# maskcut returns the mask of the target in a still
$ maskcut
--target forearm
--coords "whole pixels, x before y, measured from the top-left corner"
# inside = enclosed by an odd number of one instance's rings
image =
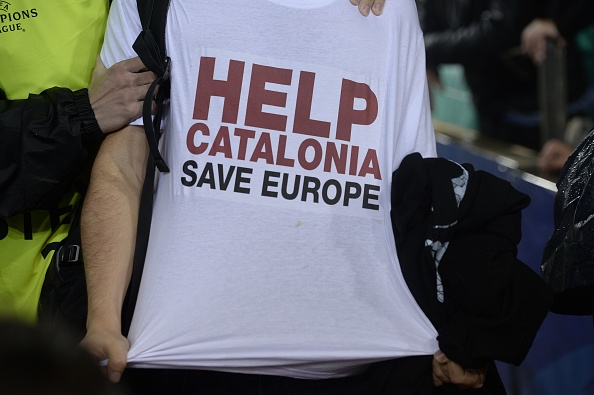
[[[87,285],[89,309],[87,323],[88,330],[120,330],[122,305],[131,275],[141,190],[143,182],[148,149],[142,128],[131,126],[118,133],[109,135],[104,142],[97,156],[92,172],[91,181],[83,209],[81,229]]]

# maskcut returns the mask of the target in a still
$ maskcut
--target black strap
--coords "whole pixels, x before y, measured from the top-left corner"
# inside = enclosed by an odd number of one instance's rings
[[[137,5],[143,29],[132,46],[147,68],[156,74],[157,78],[151,85],[145,97],[143,105],[143,121],[151,155],[157,168],[162,172],[169,172],[169,169],[158,149],[158,142],[161,134],[160,129],[163,103],[169,96],[170,58],[166,56],[165,36],[166,17],[170,0],[138,0]],[[153,118],[152,109],[153,100],[155,101],[157,108]],[[156,94],[157,86],[159,89]]]
[[[143,121],[150,152],[146,167],[146,173],[141,195],[132,275],[123,308],[122,317],[122,333],[127,336],[131,323],[140,285],[150,233],[153,201],[155,170],[155,166],[162,172],[169,172],[169,168],[163,159],[158,149],[158,143],[161,136],[160,128],[163,102],[169,97],[169,77],[170,59],[166,56],[165,39],[165,29],[167,13],[170,0],[137,0],[137,5],[143,29],[134,43],[133,48],[147,67],[157,75],[146,94],[143,105]],[[157,110],[153,117],[152,110],[153,99],[157,105]],[[157,94],[154,93],[159,87]]]
[[[149,240],[153,201],[155,166],[152,157],[149,156],[146,168],[146,174],[142,190],[138,221],[133,268],[132,274],[123,308],[122,317],[122,333],[125,337],[128,334],[140,286],[144,263]]]

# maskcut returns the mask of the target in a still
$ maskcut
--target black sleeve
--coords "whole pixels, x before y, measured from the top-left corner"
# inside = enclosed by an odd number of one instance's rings
[[[557,0],[552,2],[550,10],[550,17],[555,23],[561,35],[567,40],[572,40],[577,33],[589,25],[594,25],[594,0],[576,0],[569,2],[566,0]]]
[[[450,3],[439,1],[419,1],[419,16],[424,32],[428,67],[434,67],[440,64],[455,63],[465,64],[471,62],[483,61],[498,55],[501,51],[515,47],[519,44],[520,28],[525,6],[510,0],[493,0],[489,1],[458,1],[456,8]]]
[[[440,1],[424,0],[416,0],[417,11],[419,16],[419,20],[421,28],[424,34],[446,30],[448,27],[444,19],[438,17],[441,16],[445,16],[443,8],[440,10]]]
[[[55,87],[36,94],[32,94],[25,100],[7,100],[6,95],[0,89],[0,216],[7,217],[20,212],[38,209],[48,209],[55,205],[80,174],[81,169],[98,148],[103,136],[93,112],[86,89],[75,91]]]

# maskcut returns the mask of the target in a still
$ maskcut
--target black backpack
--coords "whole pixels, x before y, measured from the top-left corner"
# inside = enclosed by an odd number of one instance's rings
[[[555,198],[554,217],[555,230],[545,246],[542,264],[542,275],[551,286],[554,293],[554,300],[551,311],[562,314],[583,315],[594,314],[594,130],[592,130],[567,160],[560,174],[557,184],[558,191]]]

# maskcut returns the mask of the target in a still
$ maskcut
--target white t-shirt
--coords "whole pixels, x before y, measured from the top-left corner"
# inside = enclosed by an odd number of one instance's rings
[[[436,332],[408,291],[399,267],[389,215],[391,175],[406,154],[417,151],[428,157],[436,154],[427,93],[423,41],[413,0],[389,0],[381,17],[363,18],[347,0],[304,1],[268,0],[212,2],[172,0],[168,15],[166,47],[172,63],[170,110],[164,140],[164,156],[172,172],[159,175],[150,240],[137,306],[130,333],[129,366],[195,368],[247,373],[272,374],[304,378],[328,378],[351,374],[367,363],[395,357],[431,354],[437,350]],[[135,55],[130,47],[140,29],[135,0],[114,1],[101,58],[107,66]]]

